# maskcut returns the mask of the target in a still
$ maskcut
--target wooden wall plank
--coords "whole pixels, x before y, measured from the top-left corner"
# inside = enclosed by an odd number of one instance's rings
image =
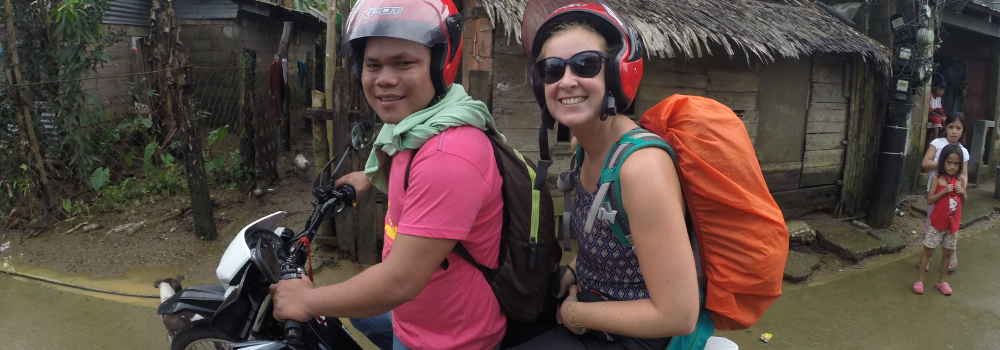
[[[517,108],[516,114],[502,116],[497,119],[498,125],[502,130],[521,129],[535,129],[539,127],[541,115],[538,105],[537,105],[533,99],[530,103],[525,103]],[[555,133],[555,129],[550,132]]]
[[[770,192],[793,190],[798,188],[799,186],[801,174],[801,170],[797,169],[793,170],[772,172],[764,172],[763,176]]]
[[[755,124],[759,123],[759,111],[755,110],[747,110],[741,115],[740,116],[744,123],[751,123]]]
[[[809,107],[809,79],[811,67],[811,60],[807,58],[797,60],[780,59],[773,63],[763,66],[760,73],[762,87],[758,93],[756,108],[760,125],[755,145],[762,163],[774,163],[801,162]]]
[[[635,108],[636,116],[641,116],[645,111],[654,106],[666,98],[675,94],[702,96],[706,96],[706,91],[701,89],[689,88],[651,87],[647,88],[644,84],[640,89]]]
[[[802,167],[802,162],[784,162],[780,163],[775,163],[761,164],[761,168],[764,173],[769,172],[792,171],[800,171]]]
[[[812,82],[812,97],[811,102],[816,103],[848,103],[844,93],[843,84],[839,82],[834,83]]]
[[[845,66],[841,63],[836,63],[834,64],[817,62],[813,64],[812,75],[812,82],[833,83],[840,84],[843,80],[843,72]]]
[[[757,109],[757,93],[753,92],[746,93],[738,92],[728,92],[714,91],[715,90],[707,92],[707,96],[716,100],[724,104],[734,110],[739,110],[748,111]]]
[[[775,199],[782,211],[786,220],[797,218],[814,211],[828,209],[832,209],[835,205],[839,191],[839,186],[831,185],[799,189],[790,191],[783,191],[772,193]]]
[[[822,104],[811,104],[807,114],[807,120],[818,122],[842,122],[847,120],[847,105],[838,103],[824,103]]]
[[[755,110],[749,110],[751,111],[746,111],[740,116],[743,122],[747,132],[752,142],[756,143],[760,121],[759,123],[758,112]]]
[[[756,140],[758,131],[758,123],[744,123],[744,126],[751,141],[753,144]]]
[[[844,150],[842,149],[836,149],[833,150],[805,151],[804,156],[803,169],[819,167],[838,166],[842,165]]]
[[[706,69],[704,65],[704,60],[696,60],[680,58],[669,58],[667,59],[659,59],[647,62],[646,71],[648,76],[649,72],[656,71],[669,71],[681,73],[706,74]]]
[[[526,66],[529,62],[528,58],[522,55],[505,53],[501,50],[494,50],[493,55],[493,64],[494,80],[492,92],[493,107],[492,112],[500,129],[506,132],[509,128],[528,127],[532,125],[537,127],[538,123],[539,108],[536,102],[530,85],[527,79],[527,71]],[[503,47],[503,40],[497,40],[495,48]],[[520,144],[514,143],[516,148]]]
[[[793,190],[799,187],[800,178],[802,167],[802,162],[788,162],[782,163],[761,164],[763,174],[770,191],[774,192],[779,191]]]
[[[842,133],[845,131],[847,124],[846,122],[818,122],[808,121],[807,124],[807,133]]]
[[[642,88],[653,87],[664,87],[687,88],[704,89],[708,88],[708,82],[709,78],[706,74],[696,73],[677,72],[666,70],[660,71],[647,71],[642,83]]]
[[[501,130],[511,144],[520,151],[525,152],[538,152],[538,125],[530,128],[508,128]],[[557,144],[554,131],[549,131],[550,147],[555,148]]]
[[[675,94],[705,96],[708,83],[708,76],[701,65],[691,61],[673,60],[657,60],[648,66],[637,98],[635,111],[638,116],[664,99]]]
[[[800,184],[801,187],[806,187],[836,184],[840,179],[842,171],[842,165],[835,165],[837,166],[832,166],[808,168],[803,169]]]
[[[823,133],[821,134],[808,134],[806,137],[806,150],[809,151],[825,150],[840,149],[844,148],[843,142],[845,135],[842,133]]]
[[[759,88],[759,78],[757,73],[744,71],[712,70],[708,70],[709,84],[708,89],[712,91],[743,92],[756,92]]]

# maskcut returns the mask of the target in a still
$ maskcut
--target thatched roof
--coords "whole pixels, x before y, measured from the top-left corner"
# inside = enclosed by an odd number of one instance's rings
[[[780,57],[797,58],[820,53],[845,53],[860,54],[863,58],[877,62],[882,69],[889,71],[889,53],[887,48],[835,18],[808,0],[785,0],[784,4],[753,0],[606,0],[619,14],[630,19],[644,39],[649,55],[662,58],[679,57],[697,58],[713,54],[712,48],[721,48],[724,54],[731,56],[741,52],[749,58],[754,57],[764,62],[770,62]],[[528,0],[479,0],[493,22],[502,28],[510,38],[520,41],[521,18]]]

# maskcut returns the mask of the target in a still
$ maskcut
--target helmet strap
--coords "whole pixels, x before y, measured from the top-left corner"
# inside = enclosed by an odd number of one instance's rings
[[[604,100],[605,104],[604,110],[600,118],[601,121],[607,120],[608,116],[613,116],[618,114],[616,106],[616,102],[615,98],[611,92],[609,91]]]

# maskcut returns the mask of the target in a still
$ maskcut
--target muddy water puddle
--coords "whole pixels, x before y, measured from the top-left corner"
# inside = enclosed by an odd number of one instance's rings
[[[1000,349],[1000,277],[1000,270],[995,267],[1000,254],[1000,228],[995,228],[959,241],[960,261],[959,271],[947,279],[955,290],[953,296],[944,296],[934,288],[938,276],[934,267],[925,279],[926,289],[925,295],[916,295],[909,289],[916,278],[915,266],[919,255],[868,265],[864,270],[851,273],[830,281],[786,289],[784,294],[755,326],[748,330],[718,333],[735,341],[744,349],[962,349],[974,350]],[[764,332],[774,333],[770,343],[764,344],[757,339]],[[941,255],[939,250],[933,260],[938,264]]]
[[[0,274],[0,337],[3,341],[2,348],[16,350],[107,349],[164,349],[168,347],[162,325],[153,306],[96,298],[69,291],[52,288],[39,283]]]

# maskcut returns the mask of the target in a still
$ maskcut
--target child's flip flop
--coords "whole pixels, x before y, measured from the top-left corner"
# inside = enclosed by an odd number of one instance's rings
[[[924,283],[921,281],[915,281],[912,287],[913,292],[920,295],[924,294]]]
[[[949,283],[947,282],[941,282],[936,284],[936,287],[943,295],[948,296],[952,295],[953,291]]]

